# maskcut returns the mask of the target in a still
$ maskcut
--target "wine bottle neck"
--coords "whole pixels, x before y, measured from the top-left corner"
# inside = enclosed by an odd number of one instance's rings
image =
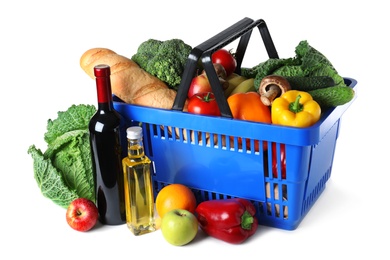
[[[113,105],[112,101],[108,101],[110,102],[100,103],[99,101],[98,106],[98,110],[103,111],[111,111],[115,109],[113,109]]]
[[[112,92],[111,88],[110,79],[109,77],[96,77],[97,96],[98,102],[98,108],[101,110],[112,110],[113,108]]]

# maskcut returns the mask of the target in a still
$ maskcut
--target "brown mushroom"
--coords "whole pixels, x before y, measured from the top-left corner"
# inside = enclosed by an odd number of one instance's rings
[[[289,82],[284,77],[276,75],[269,75],[264,77],[260,83],[259,89],[258,91],[261,97],[261,100],[264,105],[269,106],[271,105],[274,99],[280,96],[287,91],[291,89]]]
[[[214,68],[217,75],[221,84],[223,89],[225,90],[229,85],[229,84],[226,79],[227,77],[226,71],[222,65],[218,63],[213,63]],[[204,69],[201,74],[205,75],[207,77],[206,71]]]

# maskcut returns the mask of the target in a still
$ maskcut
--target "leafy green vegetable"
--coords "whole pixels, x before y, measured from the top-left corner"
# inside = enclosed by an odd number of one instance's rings
[[[33,157],[34,177],[43,195],[48,198],[61,207],[67,208],[70,202],[76,198],[83,197],[95,201],[94,182],[92,168],[92,163],[89,140],[89,132],[88,127],[89,121],[96,111],[95,107],[91,105],[72,105],[66,112],[62,111],[58,112],[58,117],[54,120],[48,119],[47,131],[44,135],[44,139],[48,145],[44,153],[33,144],[28,149],[28,153]]]
[[[32,157],[34,161],[34,176],[37,183],[43,195],[62,207],[66,208],[73,199],[79,198],[75,190],[71,190],[65,183],[62,176],[62,173],[57,170],[53,165],[50,158],[46,158],[45,154],[42,154],[41,150],[36,148],[33,144],[28,150],[28,152]]]
[[[291,58],[285,59],[281,59],[271,58],[257,65],[252,68],[243,68],[241,69],[242,73],[242,75],[248,78],[254,78],[254,84],[257,90],[260,85],[260,83],[263,78],[268,75],[275,74],[277,70],[286,70],[282,68],[287,68],[287,70],[296,70],[297,63],[296,59]],[[286,72],[284,73],[288,74],[290,73]]]
[[[149,39],[138,46],[137,53],[132,56],[132,60],[138,64],[144,70],[163,81],[172,88],[177,90],[180,83],[186,62],[191,51],[192,47],[179,39],[172,39],[164,41],[160,41],[155,39]]]
[[[330,76],[334,81],[336,85],[334,86],[346,86],[342,77],[340,76],[331,63],[323,54],[308,44],[308,42],[304,40],[297,45],[295,49],[295,57],[288,58],[272,59],[271,58],[251,68],[242,68],[242,72],[255,79],[254,84],[257,91],[259,87],[261,80],[266,76],[271,74],[288,77],[297,76],[303,77],[308,76]]]

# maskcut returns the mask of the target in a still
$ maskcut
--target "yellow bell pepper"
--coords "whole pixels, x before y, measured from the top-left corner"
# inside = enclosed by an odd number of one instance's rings
[[[293,90],[289,90],[284,93],[273,101],[271,107],[271,113],[272,123],[274,124],[297,127],[308,127],[316,123],[319,119],[321,115],[321,109],[319,105],[312,97],[309,93],[303,91]]]

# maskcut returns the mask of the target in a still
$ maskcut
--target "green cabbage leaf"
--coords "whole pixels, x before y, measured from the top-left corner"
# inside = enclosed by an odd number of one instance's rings
[[[51,200],[56,204],[62,207],[67,208],[72,201],[80,196],[95,201],[94,183],[93,176],[88,127],[89,121],[96,111],[96,109],[93,105],[80,105],[73,105],[66,111],[62,111],[58,112],[58,117],[54,120],[49,119],[47,125],[47,131],[44,135],[44,139],[47,144],[47,148],[45,152],[33,145],[28,148],[28,152],[33,158],[34,177],[43,195]]]
[[[337,86],[345,86],[344,79],[338,73],[332,64],[327,58],[327,57],[313,47],[305,40],[299,42],[295,49],[295,56],[288,58],[271,58],[251,68],[243,68],[241,69],[243,76],[254,78],[254,85],[257,91],[259,89],[260,83],[263,78],[268,75],[291,76],[299,76],[303,77],[308,76],[331,76]]]

